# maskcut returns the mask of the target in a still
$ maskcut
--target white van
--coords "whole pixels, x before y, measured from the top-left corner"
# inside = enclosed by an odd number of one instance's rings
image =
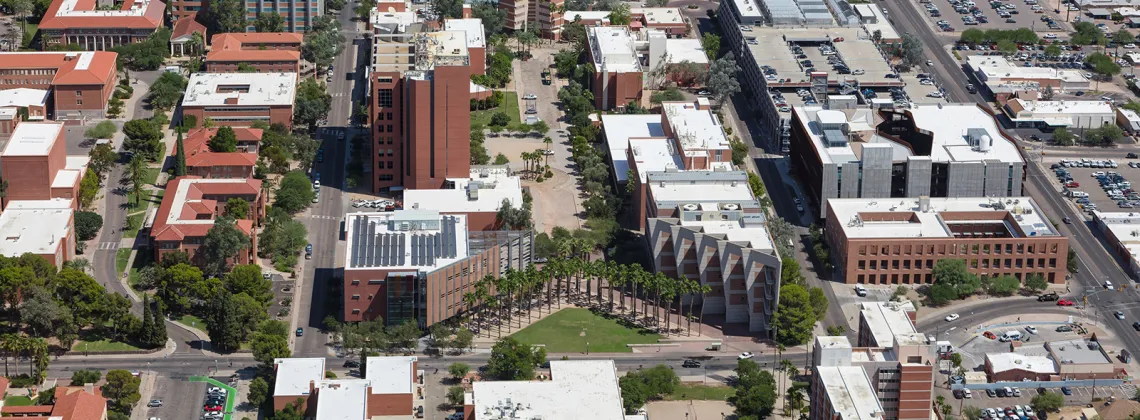
[[[1004,333],[998,338],[1002,342],[1019,341],[1022,336],[1021,332],[1016,330],[1012,330]]]
[[[856,295],[860,297],[864,297],[867,295],[867,291],[862,285],[858,284],[856,284],[854,288],[855,292]]]

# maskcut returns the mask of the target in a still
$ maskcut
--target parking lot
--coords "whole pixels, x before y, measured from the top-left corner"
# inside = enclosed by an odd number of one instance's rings
[[[1082,405],[1089,404],[1093,398],[1106,399],[1110,397],[1121,398],[1129,398],[1136,394],[1136,386],[1131,384],[1125,384],[1117,386],[1078,387],[1068,387],[1071,395],[1065,395],[1065,405]],[[983,408],[1003,409],[1007,407],[1013,408],[1018,405],[1029,406],[1033,397],[1038,395],[1039,389],[1017,389],[1021,396],[1006,397],[994,396],[990,396],[985,390],[973,390],[971,398],[965,404]],[[938,391],[948,399],[957,398],[952,392],[939,386]],[[1052,388],[1049,392],[1062,393],[1061,388]]]
[[[150,398],[162,400],[162,407],[143,407],[146,418],[158,418],[168,420],[198,419],[206,389],[206,382],[189,382],[186,376],[171,377],[167,376],[158,376],[155,382],[155,386]]]
[[[1134,208],[1140,208],[1140,191],[1133,191],[1132,182],[1140,179],[1140,163],[1130,160],[1111,160],[1117,164],[1116,168],[1076,167],[1059,167],[1054,169],[1054,173],[1060,183],[1067,188],[1061,193],[1065,194],[1083,210],[1120,211],[1128,211]],[[1102,178],[1094,177],[1101,174]],[[1062,163],[1053,163],[1058,166]]]
[[[1028,27],[1041,31],[1064,31],[1068,26],[1052,12],[1055,8],[1052,1],[1042,0],[1010,0],[989,2],[984,0],[924,0],[915,7],[945,32],[960,31],[971,28],[986,29],[1010,30]],[[1057,22],[1053,26],[1037,21],[1040,16],[1047,16]]]

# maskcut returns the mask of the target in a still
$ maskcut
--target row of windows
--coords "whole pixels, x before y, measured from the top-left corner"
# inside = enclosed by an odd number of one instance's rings
[[[390,174],[381,174],[377,177],[379,181],[393,181],[394,179],[394,175]]]
[[[377,143],[378,144],[383,144],[392,145],[393,143],[393,137],[391,136],[386,136],[378,138]]]
[[[393,156],[393,149],[379,149],[378,152],[377,156],[380,157],[386,156],[390,157]]]
[[[268,107],[205,107],[204,110],[208,112],[239,112],[260,111],[267,112],[271,109]]]
[[[859,270],[865,270],[869,268],[871,270],[897,270],[899,269],[908,270],[912,268],[912,261],[914,269],[932,269],[934,265],[935,260],[890,260],[890,265],[887,260],[859,260],[857,266]],[[1026,268],[1045,268],[1046,258],[1012,259],[1013,258],[1001,259],[995,258],[993,259],[969,259],[967,263],[970,268],[979,268],[979,260],[980,262],[980,268],[990,268],[992,263],[992,268],[1001,268],[1002,264],[1006,268],[1023,268],[1023,263]],[[1056,268],[1057,258],[1048,258],[1048,268]]]
[[[36,85],[48,85],[51,83],[51,79],[0,79],[0,84],[5,85],[27,85],[31,84]]]
[[[56,71],[55,69],[8,69],[4,70],[0,70],[0,75],[54,75]]]
[[[394,132],[392,124],[382,125],[377,124],[377,131],[381,133],[387,132],[392,133],[390,132]]]
[[[378,113],[377,116],[377,120],[393,120],[393,114],[392,112],[388,112],[386,113]]]
[[[948,249],[947,244],[929,245],[922,245],[858,246],[858,255],[877,255],[912,255],[938,254],[942,255],[989,254],[1022,254],[1045,253],[1047,248],[1052,254],[1058,252],[1058,245],[1055,243],[1048,247],[1043,246],[1037,247],[1032,244],[1012,243],[1004,244],[950,244]]]

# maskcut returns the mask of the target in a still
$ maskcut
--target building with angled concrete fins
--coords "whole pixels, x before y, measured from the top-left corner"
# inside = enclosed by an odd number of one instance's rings
[[[469,231],[469,217],[461,214],[442,214],[437,209],[422,209],[377,213],[350,213],[345,220],[346,256],[344,272],[344,319],[351,321],[368,320],[379,317],[392,326],[409,320],[425,328],[469,309],[461,297],[473,288],[474,283],[489,275],[499,277],[509,269],[522,270],[532,262],[532,233],[528,231]]]

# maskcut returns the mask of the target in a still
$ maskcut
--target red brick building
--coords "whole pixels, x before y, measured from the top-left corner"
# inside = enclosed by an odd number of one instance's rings
[[[4,89],[22,88],[51,90],[50,107],[53,119],[81,121],[90,118],[102,118],[117,81],[116,62],[117,54],[113,52],[9,52],[0,54],[0,86]]]
[[[237,178],[241,179],[252,178],[258,155],[258,144],[264,130],[238,127],[234,129],[238,144],[237,152],[227,153],[219,153],[211,152],[208,145],[209,141],[217,134],[218,128],[207,129],[203,128],[191,130],[186,136],[183,147],[186,155],[186,162],[188,174],[205,178]]]
[[[248,127],[258,120],[269,124],[280,123],[291,128],[293,120],[293,103],[295,99],[297,78],[297,73],[200,73],[192,74],[182,102],[183,115],[194,115],[199,122],[209,118],[219,125],[238,127]]]
[[[595,73],[590,87],[595,97],[595,106],[601,110],[621,110],[630,102],[640,103],[642,95],[644,70],[635,50],[635,38],[626,27],[587,27],[587,34],[589,47],[588,52],[589,58],[594,65]]]
[[[118,45],[133,43],[144,40],[164,24],[165,3],[158,0],[125,0],[119,10],[97,10],[97,0],[54,0],[45,13],[39,25],[39,33],[41,37],[41,45],[45,50],[50,46],[64,44],[77,45],[88,51],[108,50]]]
[[[235,259],[234,264],[247,264],[255,258],[257,250],[257,234],[254,227],[265,214],[265,202],[260,179],[207,179],[196,176],[185,176],[173,179],[167,185],[163,200],[152,222],[149,235],[154,251],[155,261],[160,261],[165,254],[179,251],[186,252],[194,265],[202,265],[203,257],[198,250],[217,217],[223,215],[226,202],[232,198],[240,198],[250,204],[249,219],[236,220],[236,227],[250,237],[250,245]]]
[[[229,73],[238,72],[241,64],[247,64],[257,73],[300,73],[300,49],[304,34],[284,32],[281,33],[227,33],[214,35],[211,40],[210,50],[206,56],[205,63],[206,71],[216,73]]]
[[[0,154],[0,176],[9,183],[4,203],[19,200],[46,200],[57,198],[72,200],[74,206],[78,206],[78,190],[90,159],[85,156],[65,156],[64,124],[55,122],[23,122],[17,126],[4,149]]]
[[[411,418],[424,405],[422,371],[418,369],[418,358],[414,356],[393,356],[389,357],[369,357],[360,370],[367,379],[325,379],[325,360],[321,358],[281,358],[274,361],[276,376],[274,387],[273,403],[275,411],[301,400],[306,417],[320,419],[367,419],[390,416]]]

